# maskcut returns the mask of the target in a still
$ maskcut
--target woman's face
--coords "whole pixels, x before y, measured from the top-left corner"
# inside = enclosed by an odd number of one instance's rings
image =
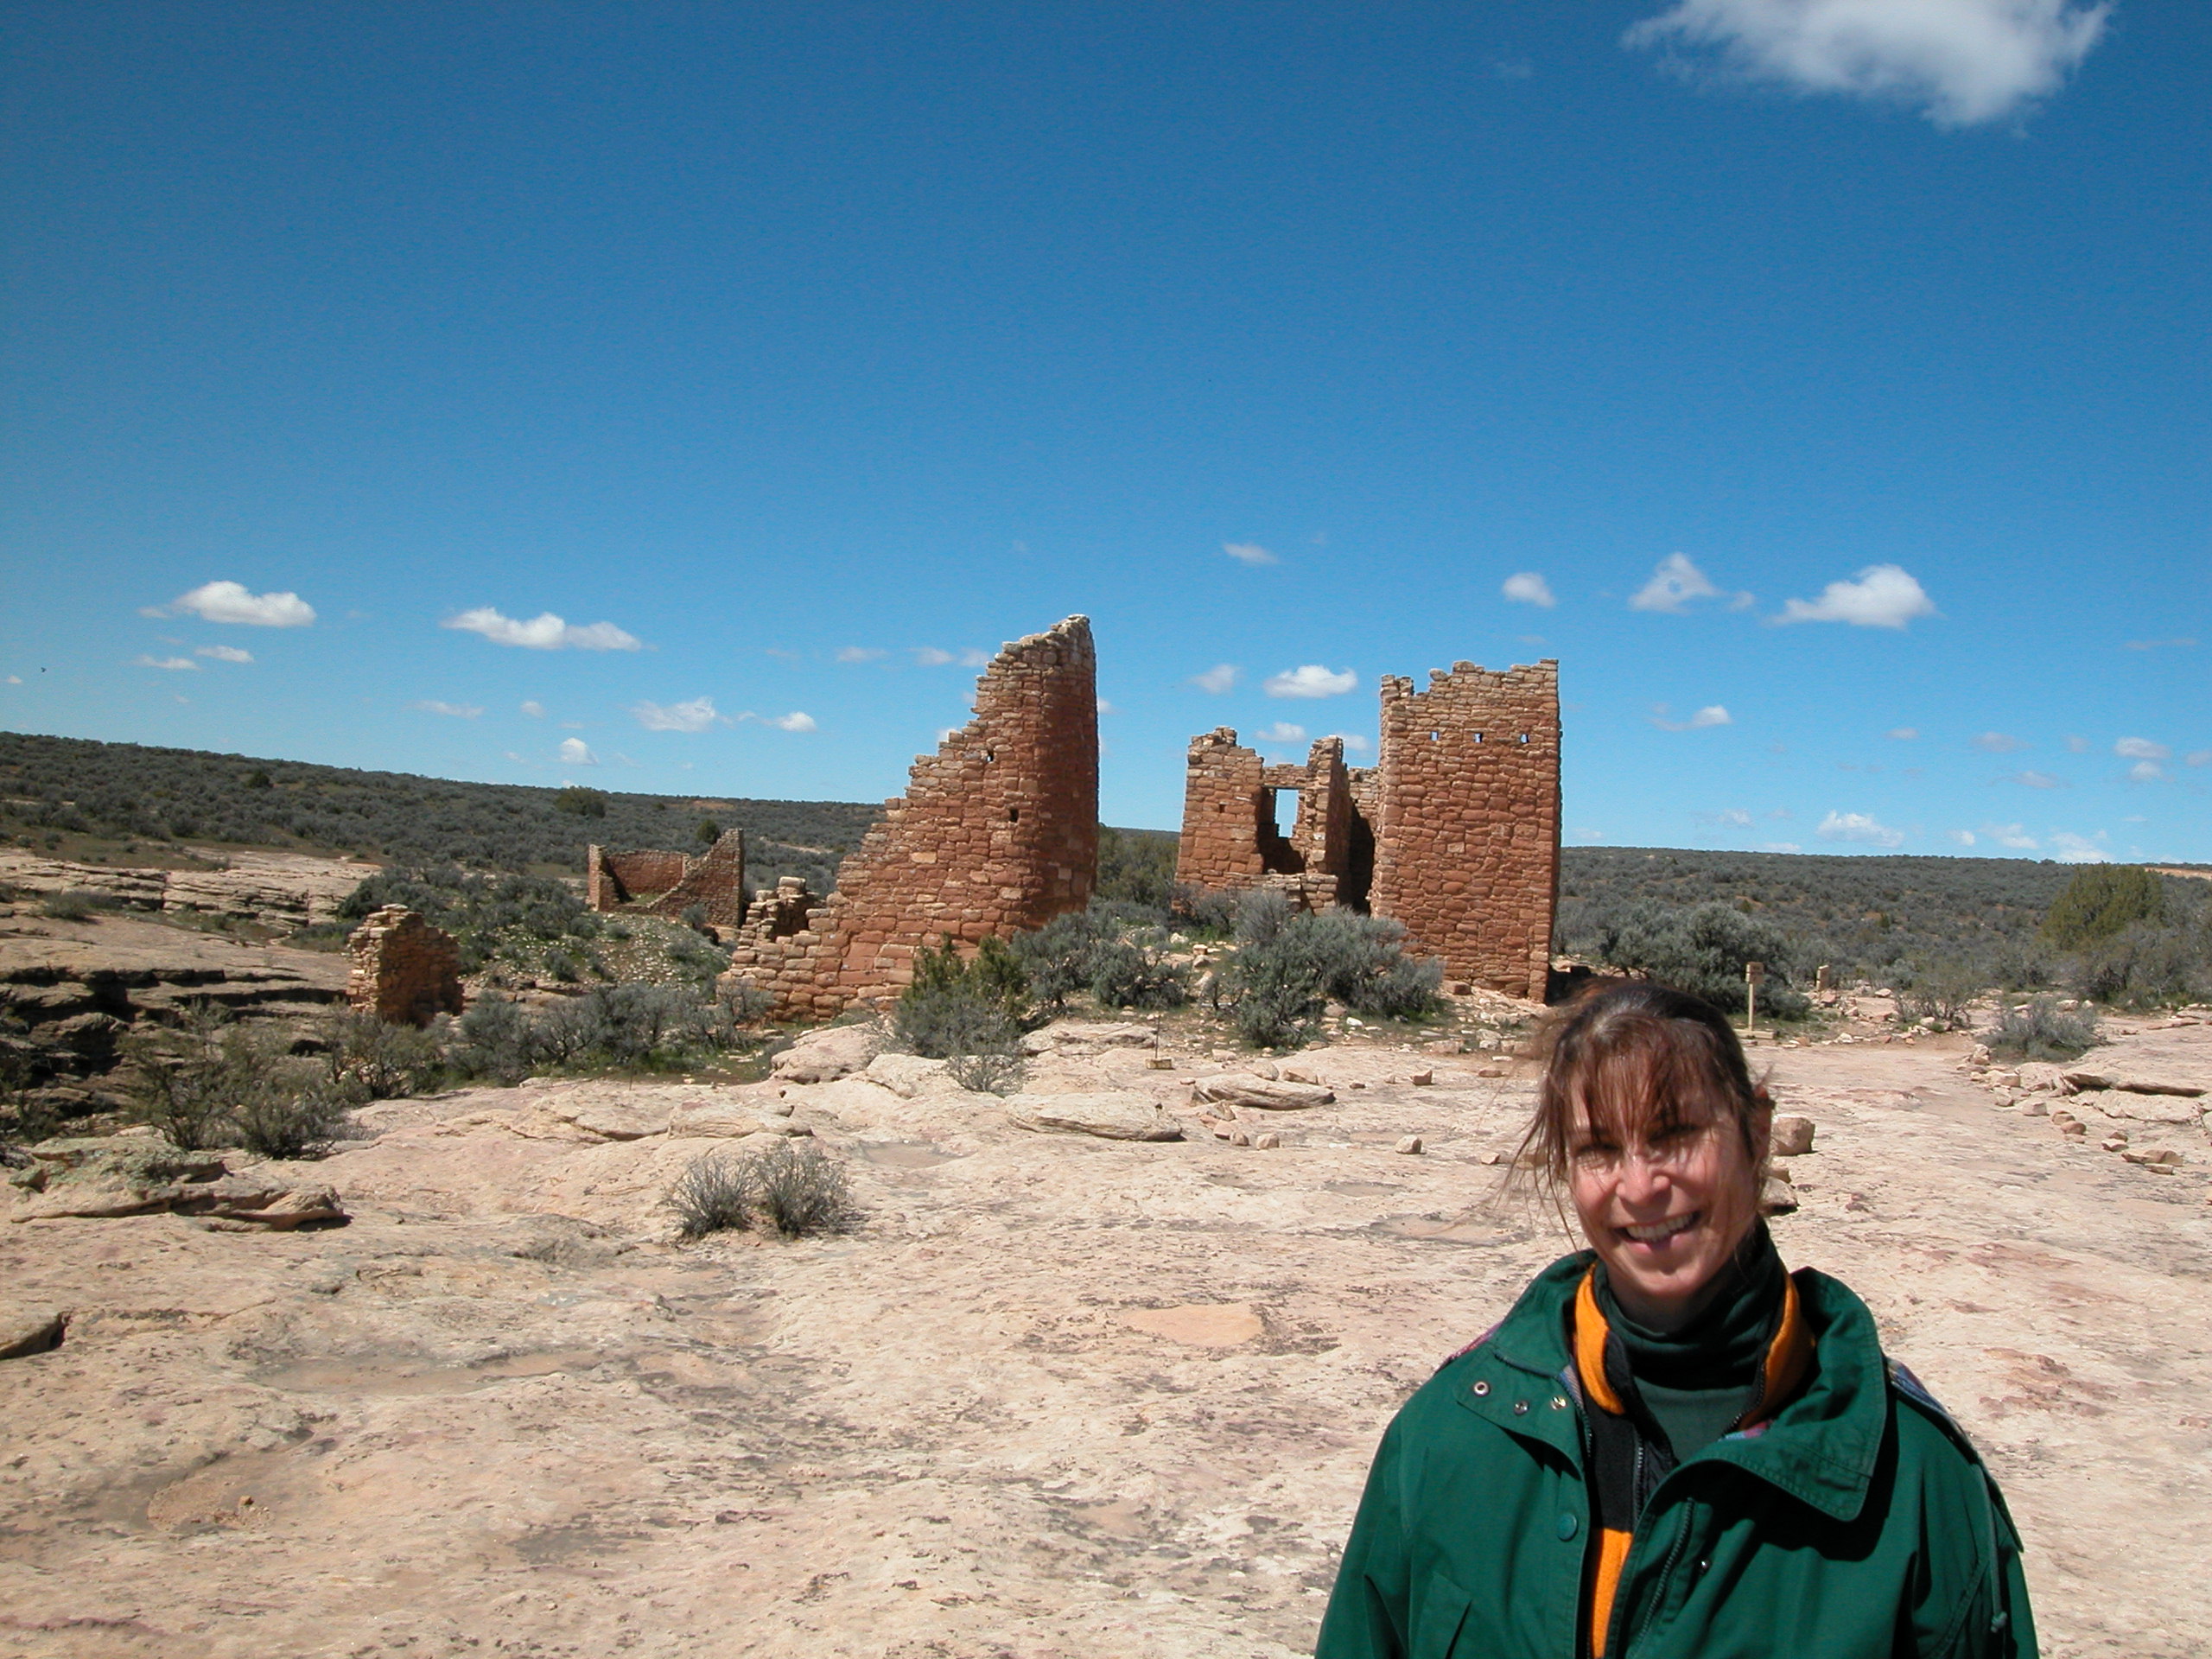
[[[1763,1094],[1751,1122],[1751,1148],[1736,1123],[1706,1109],[1692,1109],[1673,1122],[1623,1140],[1579,1118],[1568,1140],[1570,1191],[1581,1227],[1606,1268],[1615,1297],[1630,1317],[1655,1329],[1675,1329],[1699,1312],[1719,1289],[1720,1274],[1757,1217],[1758,1172],[1770,1128],[1771,1108]]]

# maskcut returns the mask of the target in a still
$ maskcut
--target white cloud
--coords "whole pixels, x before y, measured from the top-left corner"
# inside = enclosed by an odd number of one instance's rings
[[[1224,543],[1222,550],[1230,557],[1249,566],[1265,566],[1278,563],[1277,556],[1262,546],[1255,543]]]
[[[935,647],[912,648],[912,653],[917,664],[922,666],[940,666],[956,664],[972,668],[988,667],[991,659],[989,654],[978,649],[969,648],[956,652]],[[862,660],[862,658],[843,658],[840,660]]]
[[[480,607],[461,613],[441,624],[446,628],[474,632],[498,645],[541,650],[633,651],[642,649],[640,640],[612,623],[603,621],[582,626],[569,626],[559,616],[548,611],[527,621],[509,618],[493,607]]]
[[[2131,780],[2138,782],[2150,782],[2161,780],[2167,776],[2163,767],[2154,761],[2145,760],[2138,762],[2129,768],[2128,776]]]
[[[1116,714],[1119,711],[1109,700],[1103,696],[1098,696],[1096,701],[1096,713],[1102,716]]]
[[[1339,739],[1347,754],[1364,754],[1370,752],[1371,746],[1370,741],[1363,735],[1353,734],[1330,734]]]
[[[1903,832],[1884,825],[1870,815],[1860,813],[1840,813],[1831,810],[1816,828],[1815,834],[1821,838],[1895,848],[1902,844],[1905,838]]]
[[[136,665],[168,671],[197,671],[201,665],[188,658],[177,657],[156,658],[149,655],[143,654],[134,660]]]
[[[1536,572],[1522,572],[1509,576],[1502,585],[1502,594],[1509,600],[1548,608],[1554,607],[1556,601],[1545,578]]]
[[[571,738],[563,741],[558,749],[559,759],[565,764],[585,766],[599,765],[597,759],[582,739]]]
[[[818,729],[817,723],[813,717],[803,711],[793,711],[785,715],[760,717],[763,723],[783,731],[795,733],[810,733]]]
[[[197,647],[194,654],[232,664],[251,664],[255,660],[251,652],[233,646],[217,645]]]
[[[2008,775],[2005,780],[2018,783],[2024,786],[2042,790],[2050,790],[2067,787],[2065,781],[2050,774],[2031,769]]]
[[[456,704],[436,700],[421,700],[407,705],[415,710],[457,718],[474,719],[481,715],[484,711],[480,706]]]
[[[1875,626],[1901,629],[1914,618],[1937,614],[1935,605],[1916,579],[1897,564],[1880,564],[1864,569],[1854,581],[1828,582],[1818,601],[1789,600],[1776,621],[1784,624],[1804,622],[1840,622],[1859,626]]]
[[[1802,851],[1801,844],[1791,842],[1774,842],[1763,844],[1763,850],[1771,853],[1789,854],[1797,854]]]
[[[1242,669],[1236,665],[1224,663],[1191,677],[1189,683],[1209,694],[1220,695],[1230,690],[1242,678]]]
[[[1888,731],[1886,736],[1892,740],[1904,741],[1916,741],[1920,734],[1916,728],[1901,727]]]
[[[156,614],[185,613],[197,614],[208,622],[277,627],[294,627],[309,626],[317,619],[314,608],[292,592],[273,592],[256,596],[238,582],[217,581],[202,585],[151,613]]]
[[[2193,767],[2201,767],[2212,764],[2212,749],[2192,751],[2184,757],[2185,765]],[[10,683],[21,683],[14,678],[10,676]]]
[[[1732,718],[1724,705],[1710,705],[1699,709],[1687,720],[1677,721],[1669,719],[1669,706],[1662,704],[1656,707],[1651,723],[1663,730],[1679,732],[1732,725]]]
[[[1986,753],[2008,753],[2029,747],[2028,744],[2023,741],[2005,734],[1992,731],[1980,734],[1971,740],[1973,747]]]
[[[1278,721],[1255,734],[1255,741],[1273,747],[1304,743],[1308,736],[1305,728],[1287,721]]]
[[[2119,740],[2114,745],[2114,753],[2121,758],[2151,761],[2163,761],[2171,758],[2171,747],[2145,739],[2130,737]]]
[[[529,717],[535,719],[544,717],[546,711],[543,704],[536,700],[526,700],[519,705],[520,712]]]
[[[12,685],[19,685],[24,683],[19,675],[10,674],[5,677],[5,683]],[[2197,764],[2193,759],[2190,764]]]
[[[839,664],[859,664],[880,659],[887,654],[883,649],[849,645],[839,648],[834,654],[834,660]]]
[[[2096,841],[2102,838],[2101,833],[2094,839],[2068,832],[2054,832],[2050,837],[2052,846],[2057,854],[2058,861],[2063,863],[2100,863],[2110,861],[2107,850],[2096,844]]]
[[[1310,699],[1342,695],[1355,689],[1358,678],[1353,671],[1332,671],[1321,664],[1307,664],[1269,677],[1262,686],[1268,696]]]
[[[1666,11],[1635,25],[1622,37],[1624,47],[1713,48],[1726,74],[1781,84],[1802,92],[1844,94],[1898,103],[1916,109],[1939,127],[1963,127],[2001,120],[2056,90],[2100,40],[2111,9],[2110,0],[2084,5],[2071,0],[1679,0]]]
[[[1711,815],[1712,821],[1717,823],[1741,827],[1750,827],[1752,823],[1751,816],[1747,810],[1741,809],[1726,809]]]
[[[700,733],[719,725],[731,724],[729,718],[718,714],[710,697],[703,696],[665,707],[645,700],[632,705],[630,710],[640,726],[649,730]]]
[[[1648,582],[1628,602],[1632,609],[1681,614],[1693,599],[1719,597],[1719,591],[1687,556],[1676,551],[1660,563]]]
[[[961,652],[959,661],[963,666],[978,669],[988,668],[992,660],[991,654],[980,649],[969,648]]]
[[[1948,838],[1961,847],[1971,847],[1976,845],[1977,838],[1974,832],[1967,830],[1955,830],[1948,832]]]
[[[1600,829],[1591,827],[1579,827],[1569,832],[1580,842],[1589,843],[1602,842],[1605,838],[1605,832]]]
[[[2008,824],[1985,823],[1980,827],[1982,835],[2012,850],[2037,850],[2040,845],[2037,840],[2026,833],[2022,824],[2016,823]]]

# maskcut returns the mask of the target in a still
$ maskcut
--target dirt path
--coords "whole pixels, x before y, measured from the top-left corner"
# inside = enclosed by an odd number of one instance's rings
[[[537,1085],[378,1109],[379,1137],[321,1166],[357,1217],[342,1230],[268,1236],[208,1232],[171,1217],[0,1225],[0,1297],[76,1310],[60,1350],[0,1363],[0,1655],[598,1655],[1285,1656],[1307,1652],[1370,1452],[1389,1414],[1441,1358],[1484,1328],[1564,1240],[1550,1219],[1488,1204],[1528,1104],[1528,1084],[1394,1051],[1335,1048],[1306,1058],[1338,1103],[1267,1117],[1284,1147],[1121,1142],[1009,1128],[996,1102],[932,1084],[907,1096],[851,1078],[792,1091],[799,1120],[853,1160],[868,1224],[832,1241],[669,1246],[659,1192],[709,1141],[659,1135],[609,1141],[563,1120],[614,1102],[647,1122],[719,1091],[676,1085]],[[2047,1654],[2195,1655],[2212,1622],[2212,1218],[2201,1128],[2156,1125],[2190,1161],[2162,1176],[2006,1109],[1955,1069],[1962,1045],[1783,1050],[1777,1092],[1821,1125],[1816,1150],[1794,1166],[1803,1207],[1775,1224],[1785,1258],[1842,1276],[1872,1304],[1888,1340],[1965,1422],[1999,1471],[2024,1534]],[[1048,1083],[1179,1090],[1144,1054],[1061,1059]],[[2212,1082],[2212,1027],[2145,1036],[2157,1065]]]

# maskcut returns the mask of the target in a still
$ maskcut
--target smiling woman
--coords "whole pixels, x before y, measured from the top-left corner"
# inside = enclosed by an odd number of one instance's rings
[[[1523,1160],[1570,1202],[1589,1245],[1541,1273],[1498,1325],[1445,1364],[1398,1414],[1378,1451],[1321,1633],[1319,1659],[1412,1655],[1586,1655],[1971,1656],[2017,1659],[2037,1651],[2017,1534],[1967,1438],[1905,1369],[1883,1356],[1872,1313],[1847,1287],[1810,1269],[1787,1273],[1757,1209],[1773,1111],[1724,1015],[1696,997],[1642,981],[1605,987],[1560,1012],[1548,1034],[1548,1061]]]

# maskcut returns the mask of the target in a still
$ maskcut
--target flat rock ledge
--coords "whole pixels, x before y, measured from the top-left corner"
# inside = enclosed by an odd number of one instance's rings
[[[1302,1109],[1334,1103],[1336,1096],[1329,1088],[1317,1084],[1265,1077],[1254,1073],[1225,1073],[1198,1079],[1192,1086],[1193,1098],[1199,1102],[1250,1107],[1264,1110]]]
[[[1131,1090],[1052,1095],[1020,1093],[1006,1100],[1007,1119],[1017,1127],[1044,1132],[1077,1133],[1112,1139],[1140,1141],[1179,1141],[1184,1137],[1180,1124],[1152,1098]]]
[[[289,1230],[308,1223],[344,1220],[345,1212],[334,1190],[327,1185],[296,1181],[262,1167],[238,1173],[228,1168],[219,1151],[181,1152],[150,1137],[74,1137],[41,1143],[29,1148],[35,1163],[10,1178],[22,1195],[10,1217],[15,1223],[73,1218],[101,1218],[165,1211],[202,1217],[205,1224],[226,1230]]]

